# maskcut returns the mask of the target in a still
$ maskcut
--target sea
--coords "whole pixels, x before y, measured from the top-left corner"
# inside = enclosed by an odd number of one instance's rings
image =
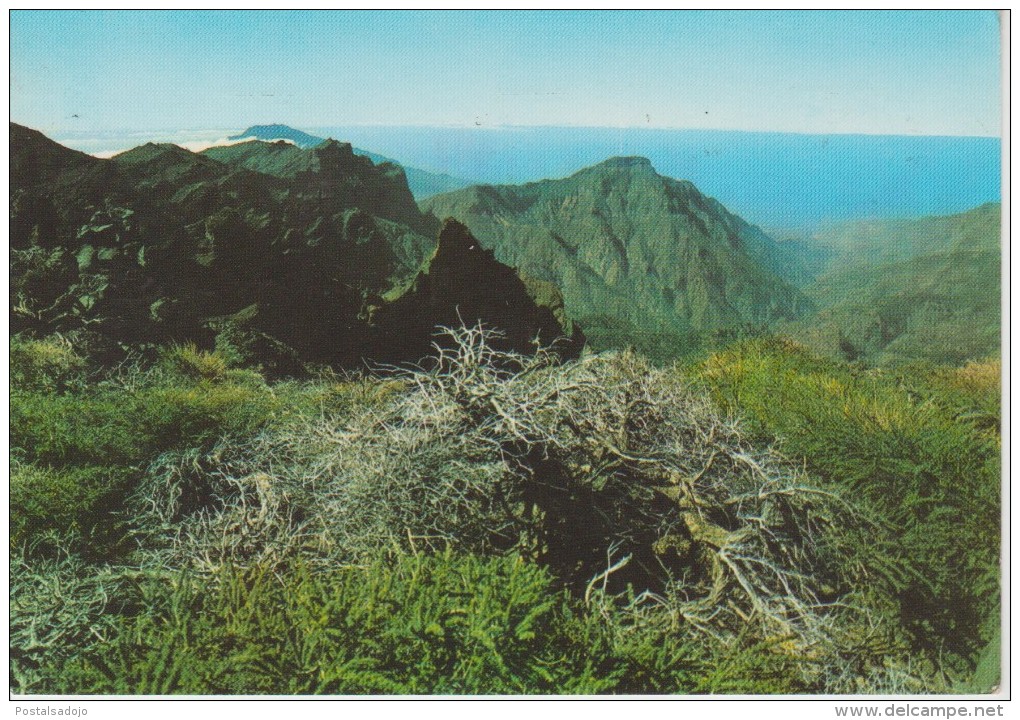
[[[298,128],[314,135],[350,142],[356,147],[395,159],[405,165],[481,184],[516,184],[566,176],[613,156],[645,156],[661,175],[692,181],[698,188],[750,222],[768,228],[807,228],[843,220],[952,214],[1001,199],[1001,142],[995,137],[963,137],[799,134],[731,131],[635,128],[330,126]],[[85,134],[54,136],[55,141],[86,152],[107,155],[149,141],[170,141],[196,150],[219,142],[244,128]]]

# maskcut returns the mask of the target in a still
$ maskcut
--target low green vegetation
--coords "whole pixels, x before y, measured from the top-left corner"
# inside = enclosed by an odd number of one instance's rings
[[[226,369],[218,357],[185,346],[164,351],[161,360],[143,372],[134,367],[101,373],[76,354],[66,339],[55,337],[44,341],[12,339],[11,443],[12,449],[11,507],[11,543],[16,548],[26,543],[37,544],[43,531],[62,532],[82,551],[100,559],[126,543],[126,530],[130,525],[125,509],[126,500],[154,457],[168,449],[207,446],[226,434],[252,432],[283,408],[278,392],[268,386],[256,372]]]
[[[877,372],[820,358],[785,340],[746,339],[684,367],[655,368],[633,351],[588,355],[565,364],[546,352],[525,356],[491,349],[487,330],[454,332],[454,343],[428,368],[381,377],[327,375],[272,383],[223,354],[189,345],[168,347],[151,358],[103,368],[66,337],[12,338],[11,689],[15,693],[475,694],[984,692],[998,681],[999,370],[997,361]]]

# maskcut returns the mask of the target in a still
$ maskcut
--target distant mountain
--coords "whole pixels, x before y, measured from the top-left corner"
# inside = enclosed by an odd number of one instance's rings
[[[234,141],[249,139],[256,139],[264,141],[273,141],[280,140],[289,141],[295,144],[300,148],[310,148],[323,142],[325,138],[317,137],[291,127],[280,124],[252,126],[236,135],[227,138]],[[364,154],[356,150],[356,154]]]
[[[971,247],[988,243],[990,238],[998,242],[1000,207],[998,203],[988,203],[967,212],[950,215],[913,218],[870,219],[822,225],[814,230],[809,237],[800,237],[799,242],[810,251],[820,252],[827,256],[818,269],[817,278],[824,286],[828,281],[824,277],[835,275],[845,270],[909,260],[920,255],[949,250],[956,246]],[[819,288],[815,293],[827,298],[827,292]]]
[[[617,344],[624,337],[651,345],[693,342],[693,337],[708,331],[794,319],[812,308],[809,300],[775,273],[782,263],[773,240],[698,191],[693,184],[660,176],[646,158],[614,158],[565,178],[515,186],[477,186],[425,200],[422,207],[439,218],[451,217],[463,222],[498,259],[526,275],[561,287],[568,315],[578,320],[596,346]]]
[[[848,223],[818,233],[810,242],[832,253],[824,272],[803,290],[822,308],[817,316],[791,326],[792,333],[817,349],[846,358],[886,364],[922,359],[934,362],[954,364],[991,355],[1000,349],[1001,299],[1001,255],[1000,204],[987,204],[965,213],[947,216]]]
[[[422,199],[440,193],[452,191],[468,186],[471,182],[445,174],[433,173],[413,167],[404,167],[409,188],[416,199]],[[242,132],[227,139],[240,140],[250,138],[270,142],[279,140],[288,141],[295,144],[299,148],[310,148],[322,143],[326,139],[280,124],[252,126]],[[368,158],[377,164],[389,163],[399,165],[397,161],[372,152],[354,147],[354,153]]]
[[[476,243],[461,229],[440,223],[417,210],[400,168],[356,156],[349,145],[328,141],[307,150],[260,143],[235,150],[254,166],[267,165],[275,172],[262,172],[169,145],[147,144],[105,161],[60,146],[35,131],[11,123],[10,230],[11,262],[11,331],[84,333],[112,353],[169,342],[223,343],[285,373],[308,361],[353,366],[368,360],[415,361],[430,348],[435,325],[459,320],[515,327],[507,341],[514,349],[529,350],[536,335],[549,340],[574,329],[559,325],[557,295],[545,296],[540,307],[532,299],[540,294],[486,253],[464,254]],[[457,275],[459,258],[471,276]]]

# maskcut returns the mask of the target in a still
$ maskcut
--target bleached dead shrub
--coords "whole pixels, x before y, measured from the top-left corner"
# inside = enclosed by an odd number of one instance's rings
[[[402,385],[384,402],[367,407],[342,422],[328,417],[267,432],[251,445],[217,448],[215,468],[205,473],[213,501],[185,518],[172,544],[178,556],[202,567],[282,558],[299,551],[330,564],[355,563],[387,546],[454,547],[480,552],[513,548],[549,565],[587,600],[632,585],[642,600],[667,607],[678,623],[725,640],[751,625],[771,640],[788,640],[802,650],[826,636],[822,590],[826,574],[818,552],[830,524],[853,520],[839,499],[811,486],[800,471],[769,450],[750,446],[737,423],[720,416],[706,397],[690,388],[676,371],[654,368],[632,352],[592,355],[561,365],[550,350],[524,355],[493,350],[489,342],[492,331],[479,327],[450,330],[430,368],[405,372]]]

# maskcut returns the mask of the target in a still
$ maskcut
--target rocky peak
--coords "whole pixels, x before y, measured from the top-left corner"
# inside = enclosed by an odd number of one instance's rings
[[[375,316],[377,335],[375,356],[383,358],[395,351],[404,358],[420,357],[428,353],[437,326],[453,327],[478,323],[500,331],[503,336],[494,342],[497,346],[521,352],[535,352],[536,342],[546,345],[569,335],[569,341],[560,343],[561,351],[567,354],[578,353],[585,340],[581,332],[567,321],[562,312],[562,299],[558,292],[544,285],[525,282],[514,269],[499,262],[491,251],[484,249],[465,225],[449,219],[442,226],[434,255],[404,296],[395,302],[380,309]]]
[[[423,206],[437,217],[459,219],[500,260],[526,276],[553,283],[562,290],[567,311],[594,339],[596,328],[602,326],[608,344],[615,343],[621,327],[634,327],[628,336],[684,338],[709,330],[796,318],[810,303],[769,269],[775,255],[773,241],[736,218],[689,183],[658,175],[647,157],[615,157],[564,178],[520,185],[474,188],[429,198]]]
[[[612,157],[593,167],[593,169],[601,168],[610,169],[640,169],[655,172],[651,162],[648,158],[637,156],[620,156],[618,157]]]
[[[354,157],[353,148],[350,143],[338,141],[332,138],[327,139],[312,149],[318,155],[334,155],[338,157]]]

